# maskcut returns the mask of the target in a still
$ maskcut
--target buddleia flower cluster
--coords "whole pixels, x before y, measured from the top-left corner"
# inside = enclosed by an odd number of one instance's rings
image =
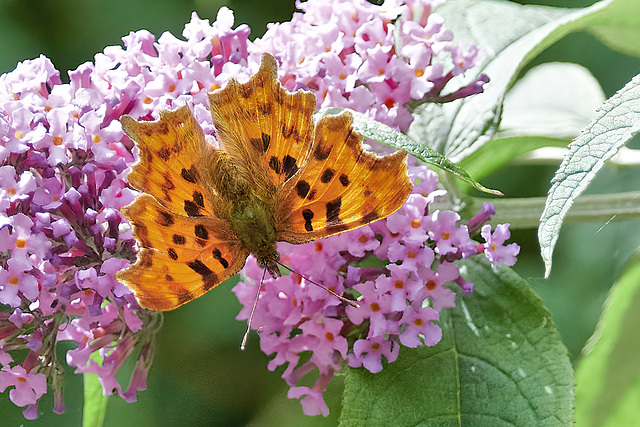
[[[137,248],[130,225],[118,211],[138,195],[127,185],[127,176],[138,155],[133,143],[123,132],[118,119],[124,113],[143,120],[155,120],[162,109],[174,109],[188,104],[211,142],[215,144],[215,131],[207,105],[207,92],[224,86],[231,76],[243,81],[257,71],[262,52],[270,52],[281,62],[279,77],[285,88],[313,90],[319,107],[348,107],[403,131],[411,123],[411,106],[421,102],[445,102],[482,91],[486,75],[445,94],[445,84],[476,64],[480,57],[477,47],[459,47],[432,7],[439,1],[387,1],[380,7],[364,1],[311,0],[301,4],[290,22],[271,25],[263,38],[249,41],[250,29],[245,24],[234,28],[232,11],[221,7],[215,22],[200,19],[194,12],[180,39],[167,32],[157,38],[142,29],[123,38],[124,46],[108,46],[91,61],[68,73],[68,84],[45,56],[19,63],[15,70],[0,77],[0,392],[5,391],[29,420],[38,417],[38,401],[48,390],[54,394],[54,412],[64,412],[63,385],[64,362],[77,373],[97,373],[105,395],[115,394],[132,403],[144,388],[154,352],[153,341],[161,320],[158,314],[141,309],[129,289],[113,279],[114,274],[134,261]],[[487,220],[492,208],[488,206],[470,224],[461,224],[455,212],[431,212],[427,207],[443,190],[436,190],[436,175],[423,166],[411,166],[416,186],[406,205],[386,220],[337,236],[291,249],[280,245],[283,261],[309,278],[358,300],[361,308],[350,307],[295,274],[264,281],[253,325],[261,330],[261,348],[272,356],[269,369],[287,363],[284,377],[291,386],[289,397],[301,399],[305,413],[328,413],[321,394],[330,378],[344,363],[376,372],[382,368],[381,358],[392,361],[398,356],[398,346],[434,345],[439,339],[438,312],[454,305],[454,293],[443,284],[455,283],[468,293],[473,286],[460,276],[453,261],[474,254],[485,254],[493,263],[512,265],[518,250],[516,244],[504,245],[509,227],[481,228],[482,244],[468,239]],[[239,316],[245,319],[261,272],[250,257],[244,279],[234,290],[245,307]],[[128,359],[135,361],[126,386],[114,378]],[[314,369],[320,377],[312,388],[299,385],[297,380]],[[55,351],[61,341],[73,343],[62,362]],[[377,265],[362,267],[362,261],[378,259]]]

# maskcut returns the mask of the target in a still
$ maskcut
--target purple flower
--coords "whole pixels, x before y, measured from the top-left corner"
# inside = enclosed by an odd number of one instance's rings
[[[485,239],[484,252],[486,256],[496,267],[500,267],[501,263],[510,266],[514,265],[516,261],[516,257],[520,251],[520,247],[515,243],[513,243],[503,246],[504,242],[510,237],[509,224],[501,224],[496,227],[495,233],[491,233],[491,225],[484,225],[481,232],[482,237]]]
[[[34,374],[28,373],[20,364],[13,367],[4,366],[0,371],[0,392],[2,392],[8,387],[15,387],[9,391],[10,400],[17,406],[25,406],[35,404],[38,400],[46,391],[46,377],[42,374]]]

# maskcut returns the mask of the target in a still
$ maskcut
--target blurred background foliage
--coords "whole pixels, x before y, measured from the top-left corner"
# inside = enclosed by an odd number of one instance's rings
[[[110,398],[104,426],[221,425],[284,426],[336,425],[340,407],[340,377],[333,381],[325,396],[332,413],[329,418],[303,416],[299,401],[286,399],[287,387],[277,374],[266,370],[267,357],[259,351],[258,338],[252,334],[247,350],[242,353],[238,348],[246,324],[234,320],[240,306],[231,290],[233,283],[226,283],[203,297],[165,316],[164,325],[158,337],[155,360],[148,379],[148,390],[138,394],[138,403],[129,404],[118,398]],[[245,22],[252,28],[252,38],[262,36],[268,22],[289,20],[295,8],[293,0],[109,0],[0,0],[0,73],[11,71],[17,62],[44,54],[52,60],[64,81],[69,81],[66,72],[87,61],[106,46],[121,44],[121,37],[134,30],[145,29],[159,37],[166,30],[179,37],[193,10],[203,19],[214,21],[219,7],[226,5],[234,11],[237,25]],[[593,331],[609,289],[640,239],[640,219],[631,221],[564,225],[556,250],[551,277],[545,281],[535,230],[516,230],[511,237],[523,247],[515,270],[530,283],[551,311],[574,362]],[[588,68],[601,84],[608,98],[639,71],[640,60],[611,51],[585,32],[569,35],[547,50],[529,66],[552,61],[575,62]],[[40,402],[40,419],[25,422],[22,411],[9,401],[7,393],[0,395],[0,412],[3,426],[29,425],[64,426],[82,424],[82,377],[67,370],[65,400],[67,412],[62,415],[52,414],[52,395],[46,395]],[[507,197],[545,196],[557,164],[508,166],[488,178],[482,184],[502,190]],[[604,193],[636,190],[640,185],[639,168],[615,168],[608,166],[601,172],[586,193]],[[574,7],[589,6],[594,0],[538,0],[519,3]],[[61,359],[68,349],[60,348]]]

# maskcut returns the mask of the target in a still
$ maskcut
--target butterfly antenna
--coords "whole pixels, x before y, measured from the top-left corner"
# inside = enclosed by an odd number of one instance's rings
[[[248,321],[247,328],[242,340],[241,345],[241,350],[244,350],[246,347],[246,345],[250,331],[252,321],[256,307],[258,302],[261,289],[266,273],[266,267],[263,271],[263,275],[259,285],[257,289],[256,296],[250,314]]]
[[[306,277],[301,274],[296,272],[287,266],[278,261],[277,262],[280,266],[293,273],[299,275],[311,283],[323,289],[332,295],[336,297],[342,301],[355,308],[361,307],[355,301],[348,299],[343,296],[339,295],[332,290]]]

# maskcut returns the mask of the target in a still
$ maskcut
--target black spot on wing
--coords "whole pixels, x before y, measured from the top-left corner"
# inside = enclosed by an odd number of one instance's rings
[[[172,215],[166,212],[162,211],[158,211],[158,216],[157,220],[159,224],[159,225],[167,227],[169,227],[175,224],[175,221]]]
[[[216,274],[200,260],[193,260],[195,261],[187,262],[187,266],[197,273],[202,276],[203,280],[206,282],[212,280],[217,280]]]
[[[319,140],[317,143],[313,153],[314,156],[317,160],[322,161],[326,160],[329,156],[333,147],[332,145],[323,145],[322,140]]]
[[[194,232],[197,237],[204,240],[208,240],[209,238],[209,234],[207,228],[200,224],[196,224],[194,228]]]
[[[221,252],[218,248],[214,248],[212,252],[212,254],[213,258],[217,260],[221,264],[224,269],[228,268],[229,264],[227,260],[222,256]]]
[[[320,178],[322,183],[326,183],[330,182],[335,174],[335,171],[332,169],[330,168],[326,168]]]
[[[202,193],[196,190],[194,190],[193,193],[193,199],[194,203],[195,203],[202,208],[204,208],[204,202]]]
[[[292,176],[298,171],[298,168],[296,164],[296,160],[295,158],[288,155],[285,155],[283,159],[283,172],[285,175],[285,180],[287,180]]]
[[[278,158],[274,156],[272,156],[269,161],[269,166],[275,173],[279,175],[280,174],[282,169],[282,165]]]
[[[172,242],[178,245],[183,245],[186,243],[186,239],[185,236],[178,234],[173,234],[172,237]]]
[[[313,231],[313,227],[311,221],[313,219],[314,215],[313,211],[309,209],[305,209],[302,211],[302,215],[305,221],[305,230],[309,231],[309,232]]]
[[[194,217],[203,216],[200,212],[200,207],[194,202],[189,200],[185,200],[184,203],[184,209],[188,216],[190,217]]]
[[[351,182],[346,174],[341,174],[339,178],[340,183],[345,187]]]
[[[310,188],[310,187],[309,183],[303,180],[302,181],[298,181],[296,185],[296,189],[297,195],[301,198],[305,198],[309,192]]]
[[[326,223],[329,224],[339,222],[340,220],[339,216],[341,208],[341,196],[331,201],[326,203]]]
[[[182,178],[189,182],[193,183],[197,183],[199,179],[199,175],[196,169],[193,166],[188,170],[184,168],[181,170],[181,174]]]
[[[265,152],[267,151],[270,145],[271,136],[270,135],[263,132],[261,135],[261,137],[264,149],[262,150]]]
[[[174,261],[178,259],[178,255],[177,254],[173,248],[169,248],[167,251],[167,253],[170,259],[174,260]]]

